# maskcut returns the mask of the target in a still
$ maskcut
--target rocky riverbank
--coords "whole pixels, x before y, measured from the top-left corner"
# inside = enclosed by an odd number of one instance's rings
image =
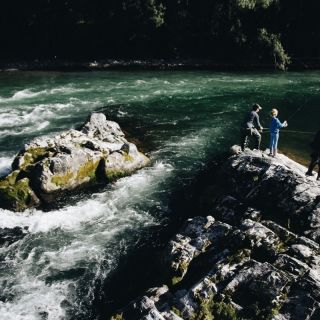
[[[112,181],[117,178],[130,174],[136,170],[141,168],[149,163],[149,159],[139,151],[135,145],[127,141],[123,132],[117,123],[106,119],[105,115],[101,113],[94,113],[86,123],[77,130],[72,129],[53,137],[40,137],[28,142],[15,158],[12,164],[12,172],[0,180],[0,204],[2,208],[20,211],[30,207],[35,207],[53,201],[57,195],[69,190],[89,185],[104,184]]]
[[[305,176],[306,168],[282,155],[274,159],[258,151],[247,151],[231,156],[222,167],[216,182],[217,188],[209,195],[213,202],[210,216],[197,216],[188,220],[178,233],[171,240],[164,251],[161,263],[166,280],[163,285],[149,290],[114,315],[113,319],[267,319],[283,320],[320,319],[320,226],[319,222],[320,208],[319,202],[320,184],[314,178]]]
[[[242,59],[238,61],[199,59],[150,59],[146,60],[136,59],[100,59],[88,61],[76,61],[56,59],[17,61],[10,61],[0,60],[0,72],[29,71],[60,71],[64,72],[85,71],[97,71],[120,70],[211,70],[224,71],[228,70],[232,71],[245,70],[274,70],[274,63],[264,63],[260,61],[252,61],[252,59]],[[320,70],[320,61],[318,57],[313,58],[292,58],[289,66],[289,70]]]

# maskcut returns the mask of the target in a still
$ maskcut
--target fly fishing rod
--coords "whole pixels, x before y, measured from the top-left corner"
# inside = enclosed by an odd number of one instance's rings
[[[293,130],[289,130],[285,129],[280,132],[283,133],[285,132],[288,133],[307,134],[315,134],[315,132],[303,131]],[[291,119],[307,105],[308,99],[305,104],[298,107],[288,118],[289,121]],[[264,129],[262,130],[264,131],[270,131],[270,129],[268,128]]]

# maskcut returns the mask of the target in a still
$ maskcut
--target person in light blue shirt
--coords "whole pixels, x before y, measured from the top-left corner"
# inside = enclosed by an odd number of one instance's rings
[[[277,117],[278,115],[278,110],[276,109],[272,109],[271,112],[271,116],[272,118],[270,124],[270,151],[269,156],[273,156],[273,157],[277,156],[277,152],[279,136],[279,129],[285,127],[289,126],[288,125],[287,121],[284,121],[282,124],[280,121]]]

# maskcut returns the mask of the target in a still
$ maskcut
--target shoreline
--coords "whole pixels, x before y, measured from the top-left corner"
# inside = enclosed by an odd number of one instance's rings
[[[148,70],[167,71],[171,70],[175,71],[182,70],[201,70],[224,71],[263,71],[268,72],[272,71],[281,72],[281,70],[277,70],[274,65],[257,62],[247,61],[240,61],[232,62],[204,59],[115,59],[103,59],[81,60],[55,59],[32,59],[34,60],[16,61],[0,60],[0,72],[35,71],[81,72],[102,71],[143,71]],[[320,70],[320,59],[292,59],[292,63],[289,67],[287,71],[311,71]]]

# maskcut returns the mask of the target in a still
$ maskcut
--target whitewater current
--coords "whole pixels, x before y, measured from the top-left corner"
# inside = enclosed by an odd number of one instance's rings
[[[78,126],[94,111],[105,112],[107,116],[118,122],[141,142],[151,160],[151,165],[100,190],[73,196],[62,207],[46,212],[32,208],[20,214],[1,209],[0,229],[8,231],[20,227],[25,235],[11,244],[5,242],[0,248],[0,319],[13,320],[54,319],[89,319],[93,317],[91,306],[96,290],[96,282],[103,283],[118,266],[121,257],[130,253],[141,239],[144,230],[167,223],[172,211],[169,200],[172,193],[190,182],[209,160],[227,150],[232,143],[237,142],[240,121],[252,103],[257,102],[266,107],[283,106],[281,115],[289,117],[300,105],[304,108],[303,118],[292,118],[289,124],[298,130],[316,130],[319,124],[314,114],[317,110],[319,86],[319,73],[283,74],[236,74],[201,72],[146,72],[50,73],[15,72],[0,74],[0,177],[10,172],[10,166],[15,154],[32,138],[43,134],[50,135]],[[287,151],[302,157],[307,154],[306,137],[283,136],[281,140]],[[268,122],[267,115],[262,113],[262,121]]]

